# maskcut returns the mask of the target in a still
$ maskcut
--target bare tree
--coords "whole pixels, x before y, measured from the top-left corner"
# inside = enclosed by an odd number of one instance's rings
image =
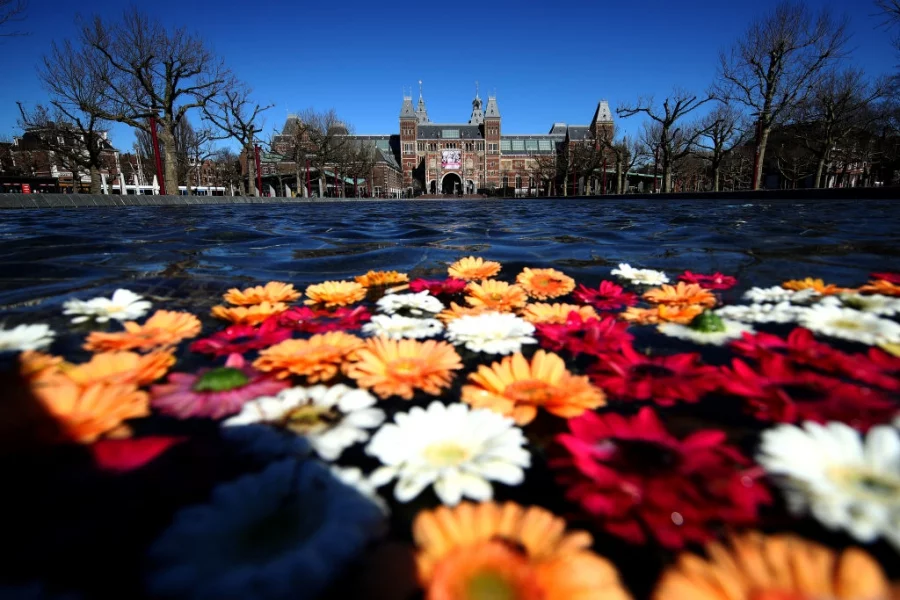
[[[26,35],[24,32],[16,30],[12,31],[3,31],[9,24],[23,21],[28,7],[27,0],[0,0],[0,37],[9,37]]]
[[[722,102],[700,122],[701,134],[697,142],[697,147],[704,152],[699,152],[698,156],[708,162],[712,176],[711,187],[716,192],[720,190],[721,171],[723,163],[730,153],[737,147],[745,143],[748,129],[742,124],[742,116],[735,106]]]
[[[615,172],[615,194],[622,194],[627,192],[627,175],[645,155],[643,147],[639,140],[630,138],[626,135],[616,139],[611,131],[603,129],[597,141],[606,149],[612,161]]]
[[[671,96],[664,100],[661,106],[656,106],[652,98],[642,98],[632,104],[626,104],[616,108],[617,115],[627,118],[639,114],[646,114],[653,126],[646,129],[644,137],[647,144],[654,152],[658,151],[662,167],[662,193],[671,191],[671,164],[691,151],[696,140],[702,133],[701,128],[689,129],[678,126],[678,121],[712,99],[711,95],[707,94],[702,96],[675,88]]]
[[[749,108],[758,122],[757,164],[753,179],[753,189],[757,189],[760,181],[768,138],[773,126],[786,120],[833,61],[841,57],[847,38],[848,18],[834,19],[826,9],[814,15],[804,3],[782,0],[769,14],[751,24],[746,33],[729,52],[720,54],[719,78],[715,87],[715,94],[723,100],[741,103]]]
[[[898,30],[894,32],[893,42],[898,53],[900,53],[900,0],[876,0],[875,4],[882,12],[886,20],[881,25],[890,30]]]
[[[341,161],[341,172],[353,179],[354,191],[354,196],[360,196],[359,180],[370,181],[372,176],[373,169],[377,161],[377,150],[374,142],[369,140],[353,140],[345,146]]]
[[[169,31],[160,23],[133,8],[126,11],[120,22],[109,22],[97,15],[81,29],[81,39],[92,59],[92,67],[105,83],[104,98],[110,103],[106,117],[149,132],[149,117],[156,117],[159,123],[159,138],[165,158],[165,178],[168,185],[178,185],[176,127],[192,109],[201,108],[223,91],[231,77],[221,60],[214,56],[199,36],[192,35],[182,28]]]
[[[319,187],[319,196],[323,195],[327,185],[325,178],[325,168],[337,165],[340,161],[344,146],[348,141],[349,128],[339,119],[335,110],[319,111],[312,108],[300,112],[294,132],[295,159],[297,167],[297,180],[299,185],[301,178],[301,166],[308,160],[312,168],[318,173]]]
[[[775,166],[787,183],[786,189],[795,189],[799,181],[810,176],[815,172],[816,158],[813,153],[802,146],[789,140],[774,147],[773,157]]]
[[[541,155],[533,155],[528,162],[530,174],[535,180],[539,182],[539,186],[543,184],[545,188],[545,195],[550,196],[553,182],[556,180],[558,166],[555,154],[543,154]]]

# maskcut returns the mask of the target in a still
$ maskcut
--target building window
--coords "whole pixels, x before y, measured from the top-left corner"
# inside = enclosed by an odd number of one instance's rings
[[[409,143],[405,143],[404,146],[404,152],[412,152],[413,150],[413,144]]]
[[[424,151],[425,149],[425,143],[423,142],[418,142],[417,146],[417,150],[420,151]]]
[[[533,176],[530,176],[529,179],[529,188],[534,188],[535,186],[535,181]]]
[[[497,153],[498,145],[495,143],[489,143],[488,146],[488,151],[493,153]]]
[[[522,187],[522,177],[517,175],[515,180],[516,182],[516,187],[517,189],[521,189]]]
[[[508,176],[503,176],[502,181],[502,187],[506,188],[509,184],[509,180]]]
[[[483,141],[479,141],[478,143],[477,141],[477,150],[479,151],[483,151],[484,149],[484,143]]]

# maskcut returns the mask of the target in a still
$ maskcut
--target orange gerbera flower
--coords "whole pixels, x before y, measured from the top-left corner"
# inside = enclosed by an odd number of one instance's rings
[[[173,346],[185,339],[196,337],[201,329],[201,322],[192,314],[185,312],[158,310],[143,325],[130,321],[123,324],[126,331],[113,333],[93,332],[89,335],[83,347],[87,350],[94,351],[149,350]]]
[[[854,291],[849,289],[839,287],[834,284],[825,284],[822,279],[815,279],[808,277],[802,280],[790,280],[782,283],[782,287],[786,289],[798,291],[808,289],[812,289],[821,294],[826,295],[830,295],[845,292]]]
[[[277,378],[284,379],[293,374],[307,377],[308,383],[313,383],[330,380],[336,375],[340,366],[347,361],[355,358],[356,352],[364,346],[364,340],[341,331],[336,331],[315,335],[305,340],[291,339],[281,342],[261,351],[259,357],[252,365],[263,372],[273,372]]]
[[[660,321],[658,308],[648,308],[628,307],[626,310],[618,315],[620,319],[640,325],[649,325],[656,324]]]
[[[19,356],[20,367],[19,371],[22,377],[29,381],[60,372],[60,367],[64,362],[61,357],[55,356],[37,351],[31,350],[22,352]]]
[[[488,279],[480,283],[472,282],[467,285],[466,291],[469,295],[466,298],[467,303],[474,307],[482,307],[501,312],[510,312],[515,308],[523,306],[527,303],[527,296],[524,289],[517,285],[511,285],[502,281]]]
[[[496,275],[501,269],[500,263],[492,261],[486,261],[479,257],[471,257],[471,256],[459,260],[454,263],[448,268],[448,272],[451,277],[468,281],[487,279]]]
[[[266,302],[270,303],[291,302],[299,298],[303,295],[296,290],[292,284],[274,281],[272,281],[263,286],[258,286],[247,288],[242,291],[236,288],[229,289],[223,297],[225,301],[233,305],[254,305]]]
[[[822,598],[841,600],[887,600],[890,596],[889,584],[879,564],[866,552],[858,548],[837,551],[791,534],[765,536],[755,531],[733,538],[729,548],[715,541],[707,546],[708,560],[688,553],[681,554],[676,564],[664,572],[653,594],[654,600],[784,600]]]
[[[418,549],[416,558],[419,576],[427,600],[474,600],[482,598],[515,598],[525,600],[625,600],[630,597],[621,584],[615,567],[606,559],[590,551],[592,539],[589,533],[582,531],[566,532],[565,520],[540,507],[525,507],[509,502],[501,505],[491,502],[476,504],[464,502],[453,508],[444,506],[419,512],[413,523],[413,536]]]
[[[262,303],[248,306],[227,307],[222,305],[214,306],[211,311],[211,315],[217,318],[229,321],[234,324],[251,325],[256,325],[263,322],[268,318],[286,311],[289,308],[287,304],[280,302],[271,303],[267,301],[263,301]]]
[[[592,318],[597,318],[598,316],[595,310],[592,306],[587,306],[557,303],[552,304],[546,303],[531,303],[526,305],[522,313],[522,317],[527,321],[534,324],[560,324],[565,323],[570,312],[577,312],[583,319]]]
[[[532,297],[539,299],[555,298],[569,293],[576,287],[574,279],[555,269],[532,269],[527,267],[516,277],[516,282]]]
[[[323,304],[328,307],[349,305],[360,301],[366,297],[366,288],[356,282],[344,281],[327,281],[320,284],[309,285],[306,290],[306,294],[309,299],[305,301],[305,304]]]
[[[603,391],[591,384],[586,376],[575,376],[568,371],[562,358],[555,354],[539,350],[534,355],[530,363],[521,353],[516,353],[490,365],[480,365],[477,371],[469,375],[468,379],[473,385],[464,385],[461,392],[462,400],[476,408],[485,407],[506,416],[510,416],[520,425],[528,424],[536,417],[538,407],[542,407],[552,414],[565,418],[577,417],[587,410],[604,405],[606,401]]]
[[[687,305],[658,305],[657,310],[659,321],[666,321],[685,325],[690,324],[693,319],[704,311],[704,306],[693,304]]]
[[[62,371],[71,379],[79,385],[83,387],[96,383],[147,385],[162,377],[177,360],[170,351],[160,350],[143,355],[132,352],[107,352],[95,354],[89,362],[77,365],[65,363],[62,367]]]
[[[895,284],[885,280],[873,280],[861,287],[857,290],[862,293],[872,293],[893,296],[900,296],[900,285]]]
[[[450,343],[431,340],[421,342],[409,339],[395,340],[382,337],[366,339],[366,347],[358,352],[356,361],[346,365],[344,369],[346,374],[355,380],[360,387],[369,389],[383,399],[395,395],[410,401],[416,388],[432,395],[439,395],[443,388],[449,387],[453,377],[452,371],[463,367],[458,354]]]
[[[436,317],[445,324],[450,322],[463,316],[476,315],[494,311],[495,310],[484,306],[472,307],[467,307],[461,306],[454,302],[451,302],[451,306],[438,314]]]
[[[365,287],[372,287],[399,283],[408,282],[408,275],[404,273],[400,273],[396,271],[373,271],[371,270],[364,275],[355,277],[356,282]]]
[[[681,282],[678,282],[675,286],[664,284],[659,288],[649,290],[643,294],[643,298],[648,301],[656,304],[675,305],[689,305],[693,304],[708,307],[713,307],[716,303],[716,299],[713,293],[697,284]]]

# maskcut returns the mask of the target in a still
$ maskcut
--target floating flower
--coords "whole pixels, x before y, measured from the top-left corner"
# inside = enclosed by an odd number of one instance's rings
[[[214,306],[211,310],[211,316],[228,321],[235,324],[256,325],[287,310],[288,305],[283,303],[271,303],[265,301],[261,303],[247,306],[228,307],[224,306]]]
[[[877,317],[873,314],[847,308],[819,304],[811,308],[799,309],[798,314],[798,320],[805,327],[817,333],[870,345],[876,345],[880,343],[900,343],[900,324],[890,320]]]
[[[289,385],[285,382],[280,381],[264,374],[246,364],[241,355],[235,354],[230,356],[225,366],[211,369],[201,369],[196,374],[182,373],[170,373],[166,383],[151,386],[151,406],[161,413],[183,419],[196,417],[218,419],[237,413],[246,402],[259,397],[275,394]]]
[[[195,315],[185,312],[158,310],[142,325],[132,321],[128,321],[123,324],[125,331],[112,333],[98,332],[91,332],[84,345],[85,349],[91,351],[151,350],[159,348],[166,348],[176,345],[185,339],[196,337],[202,328],[200,322]]]
[[[739,322],[721,318],[712,312],[707,311],[697,316],[688,326],[675,323],[662,323],[656,329],[666,335],[702,344],[722,345],[731,340],[740,338],[745,332],[750,333],[754,332],[753,328],[748,325]]]
[[[143,355],[131,352],[106,352],[93,355],[89,362],[76,365],[66,364],[61,365],[61,369],[71,379],[81,386],[87,386],[94,383],[105,383],[134,384],[140,386],[145,386],[164,376],[171,366],[177,361],[170,351],[160,350]]]
[[[23,324],[10,329],[6,329],[0,328],[0,352],[5,352],[35,350],[46,348],[52,343],[55,333],[47,324],[37,324],[29,325]]]
[[[388,294],[379,299],[377,302],[378,309],[388,314],[395,314],[399,313],[405,316],[418,317],[430,317],[440,312],[444,309],[444,305],[436,298],[430,295],[426,290],[415,294]]]
[[[718,272],[711,275],[697,274],[687,270],[681,275],[677,279],[688,283],[698,284],[706,289],[713,290],[726,290],[732,288],[737,284],[737,280],[733,277],[722,274]]]
[[[823,280],[808,277],[802,280],[791,280],[783,282],[781,286],[786,289],[798,291],[802,290],[811,289],[820,294],[827,295],[849,291],[852,291],[844,288],[841,288],[834,284],[825,284]]]
[[[643,298],[649,302],[656,304],[675,305],[699,305],[705,307],[713,307],[716,303],[716,299],[714,295],[706,289],[697,284],[678,282],[675,286],[667,285],[663,285],[659,288],[649,290],[643,294]]]
[[[649,308],[649,309],[633,307],[628,307],[625,311],[619,314],[620,318],[626,321],[640,325],[645,325],[658,324],[660,320],[658,308]]]
[[[492,261],[486,261],[479,257],[467,257],[454,262],[448,269],[448,273],[451,277],[468,281],[487,279],[496,275],[501,269],[500,263]]]
[[[266,303],[274,305],[275,304],[292,302],[300,298],[303,294],[294,289],[294,285],[281,282],[273,281],[262,286],[258,286],[247,288],[242,291],[236,288],[229,289],[227,293],[223,295],[224,300],[230,304],[239,306],[254,305]]]
[[[150,563],[149,592],[155,597],[224,598],[295,597],[300,589],[303,597],[316,598],[364,549],[381,527],[383,515],[376,505],[332,476],[326,467],[313,461],[283,460],[272,464],[259,474],[248,475],[214,489],[208,504],[184,508],[176,514],[173,523],[152,546],[149,552]]]
[[[576,312],[569,314],[564,324],[540,324],[536,326],[543,347],[553,352],[566,351],[575,356],[582,354],[601,356],[611,352],[618,351],[622,345],[628,345],[634,337],[627,332],[628,328],[627,324],[619,322],[613,317],[593,318],[584,318]]]
[[[394,422],[383,425],[374,435],[366,448],[366,453],[379,459],[382,464],[371,476],[371,480],[378,488],[397,478],[394,495],[399,502],[408,502],[417,497],[426,487],[433,485],[435,493],[444,504],[457,505],[463,497],[488,501],[494,494],[489,481],[499,481],[507,485],[519,485],[524,479],[524,469],[530,466],[530,454],[524,447],[526,440],[524,434],[511,420],[488,410],[472,410],[464,404],[445,405],[435,400],[425,409],[414,407],[407,413],[394,414]]]
[[[269,396],[258,397],[244,404],[240,413],[223,422],[223,426],[240,426],[260,423],[279,427],[305,437],[320,456],[329,461],[337,460],[346,448],[369,439],[368,430],[380,426],[386,417],[384,411],[374,407],[378,400],[369,392],[340,384],[332,386],[295,387],[281,390],[275,397]]]
[[[864,440],[858,432],[842,422],[830,422],[825,425],[806,421],[802,426],[780,425],[762,433],[758,462],[783,484],[789,508],[795,514],[810,513],[829,529],[846,531],[856,539],[868,543],[882,536],[900,550],[900,431],[888,425],[872,427]]]
[[[611,398],[623,401],[651,401],[662,406],[668,406],[681,402],[696,403],[706,394],[718,388],[719,371],[716,367],[703,364],[699,354],[689,353],[653,356],[640,353],[630,346],[623,344],[619,353],[606,354],[589,369],[589,377],[594,384],[606,391]]]
[[[552,304],[546,303],[529,303],[523,308],[522,315],[525,320],[533,324],[561,324],[566,322],[570,314],[574,312],[584,319],[597,318],[598,315],[592,306],[586,306],[556,303]]]
[[[488,279],[480,283],[471,282],[466,289],[467,293],[466,300],[471,307],[483,307],[500,312],[510,312],[515,308],[524,306],[527,301],[526,291],[517,285],[511,285],[506,282]]]
[[[417,279],[410,282],[409,287],[410,291],[416,293],[426,291],[435,296],[456,294],[463,292],[467,284],[465,280],[450,277],[444,280],[433,280]]]
[[[487,312],[479,315],[461,317],[450,322],[447,327],[446,338],[455,344],[464,346],[471,351],[492,354],[510,354],[514,352],[520,352],[523,344],[532,344],[537,342],[533,336],[535,329],[533,325],[510,313]]]
[[[380,337],[366,339],[364,349],[360,350],[355,361],[345,366],[345,373],[356,381],[360,387],[370,389],[382,399],[395,395],[410,401],[416,389],[431,395],[439,395],[443,389],[449,387],[453,377],[452,371],[463,368],[459,356],[451,344],[432,340],[421,342],[413,340],[395,340]]]
[[[444,327],[440,320],[432,318],[415,318],[407,317],[396,314],[390,315],[374,315],[369,322],[362,327],[363,332],[373,335],[382,335],[394,339],[402,339],[406,338],[419,339],[433,337],[442,333]]]
[[[357,351],[364,346],[363,340],[355,336],[339,331],[317,334],[306,340],[289,339],[261,351],[253,366],[262,371],[274,373],[277,378],[283,379],[293,375],[305,376],[309,383],[331,380],[336,374],[341,365],[354,358]]]
[[[719,308],[714,312],[720,317],[748,323],[789,323],[798,320],[800,307],[795,306],[785,301],[772,304],[732,305]]]
[[[871,273],[870,275],[871,279],[876,280],[881,280],[886,281],[890,283],[896,284],[900,284],[900,272],[880,272],[878,273]]]
[[[233,325],[208,337],[193,342],[190,346],[190,350],[197,353],[208,354],[218,357],[233,354],[243,354],[252,350],[258,350],[274,345],[291,337],[292,333],[290,329],[279,327],[280,319],[273,318],[264,320],[259,327],[243,324]]]
[[[646,269],[635,269],[626,263],[620,263],[617,269],[612,269],[611,274],[618,276],[629,281],[634,284],[651,285],[661,285],[669,282],[668,277],[661,271]]]
[[[404,273],[400,273],[396,271],[376,271],[370,270],[364,275],[354,277],[355,281],[366,288],[408,282],[408,276]]]
[[[64,363],[62,357],[55,356],[37,351],[27,350],[18,355],[20,365],[19,370],[19,374],[27,381],[31,381],[49,375],[55,375],[61,373],[61,367]]]
[[[95,467],[103,471],[118,473],[129,472],[140,468],[150,463],[169,449],[181,443],[188,438],[171,436],[149,436],[140,438],[126,439],[99,439],[89,446],[90,451]]]
[[[490,365],[479,365],[477,372],[471,373],[468,378],[469,384],[462,387],[461,400],[477,408],[485,407],[506,416],[511,416],[517,424],[524,425],[536,418],[538,408],[542,408],[554,415],[565,418],[575,417],[588,410],[604,405],[606,401],[603,391],[591,385],[587,377],[573,375],[566,369],[564,361],[556,354],[538,350],[530,362],[519,352]]]
[[[707,545],[707,560],[692,554],[680,554],[676,563],[664,571],[652,596],[653,600],[701,599],[706,600],[780,600],[814,598],[841,600],[886,600],[891,596],[889,583],[877,561],[864,551],[857,548],[835,550],[790,534],[764,535],[754,531],[731,537],[728,546],[714,541]]]
[[[111,319],[120,321],[133,320],[143,317],[150,308],[152,304],[139,295],[126,289],[116,289],[111,298],[99,297],[87,301],[75,300],[75,299],[64,302],[63,307],[63,315],[75,315],[71,322],[75,323],[81,323],[93,318],[101,324]]]
[[[900,314],[900,298],[894,298],[879,294],[865,295],[857,293],[845,293],[826,297],[819,305],[840,307],[844,307],[875,315],[886,316],[892,316]]]
[[[386,502],[377,492],[377,488],[368,477],[363,474],[362,470],[356,467],[343,467],[332,464],[329,468],[330,473],[337,479],[349,487],[351,487],[376,505],[384,515],[390,515],[390,509]]]
[[[621,584],[615,567],[608,560],[591,552],[592,537],[588,532],[578,530],[566,531],[566,521],[539,507],[525,507],[509,502],[500,505],[492,502],[473,504],[465,502],[453,508],[443,507],[419,512],[413,523],[413,537],[419,552],[416,558],[419,577],[429,600],[469,600],[505,598],[555,600],[589,599],[628,600],[630,596]]]
[[[804,303],[821,296],[815,289],[808,288],[797,291],[779,286],[773,286],[766,288],[754,287],[744,293],[743,298],[754,303],[772,303],[776,304],[785,303]]]
[[[353,309],[342,307],[331,310],[317,310],[307,307],[293,307],[278,316],[278,323],[283,327],[288,327],[294,330],[307,333],[325,333],[331,331],[338,331],[359,330],[371,317],[371,313],[364,307],[360,306]]]
[[[637,300],[637,295],[632,292],[625,292],[622,287],[610,281],[601,281],[597,289],[588,288],[580,284],[573,294],[574,298],[578,301],[592,306],[598,310],[605,311],[618,310],[636,304]]]
[[[726,441],[726,433],[718,430],[695,431],[683,439],[676,438],[666,430],[652,409],[644,407],[633,418],[611,413],[599,415],[590,411],[568,422],[569,432],[556,437],[564,455],[549,464],[558,471],[558,479],[566,488],[566,497],[580,505],[584,512],[594,517],[598,527],[631,543],[642,544],[652,537],[666,548],[680,548],[686,543],[707,541],[720,525],[746,525],[756,522],[759,505],[770,502],[769,492],[746,470],[753,464]]]
[[[880,294],[890,296],[900,296],[900,286],[895,282],[880,279],[878,280],[874,280],[859,288],[859,292]]]
[[[327,307],[342,306],[353,304],[360,301],[366,297],[366,288],[357,282],[343,281],[327,281],[320,284],[316,284],[308,286],[305,292],[308,298],[304,304],[322,304]]]
[[[661,304],[654,308],[650,309],[643,309],[634,307],[630,307],[618,316],[624,320],[643,325],[652,324],[656,324],[660,322],[670,322],[684,324],[689,323],[704,311],[704,307],[700,305],[671,305]]]
[[[486,306],[466,307],[459,305],[452,301],[450,308],[446,309],[437,315],[437,318],[446,324],[463,316],[474,316],[486,313],[498,312]]]
[[[571,292],[575,286],[575,280],[558,270],[549,268],[545,269],[533,269],[525,267],[521,273],[517,275],[516,283],[522,287],[530,297],[542,300],[563,296]]]

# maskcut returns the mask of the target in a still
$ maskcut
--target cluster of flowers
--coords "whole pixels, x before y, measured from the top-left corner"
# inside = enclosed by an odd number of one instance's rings
[[[498,279],[500,263],[469,256],[449,266],[447,280],[410,280],[404,273],[374,270],[351,281],[327,281],[299,291],[286,282],[228,291],[211,316],[229,322],[226,328],[200,340],[201,320],[191,313],[158,310],[141,323],[152,304],[124,289],[107,298],[67,302],[63,310],[75,322],[119,320],[121,331],[92,331],[82,343],[92,359],[76,364],[47,352],[56,334],[41,323],[0,330],[0,351],[18,351],[18,369],[34,397],[57,423],[46,442],[89,444],[99,467],[117,472],[138,469],[179,441],[174,437],[151,443],[134,434],[135,420],[153,417],[214,420],[224,432],[259,426],[304,439],[310,451],[271,461],[264,470],[220,485],[208,504],[184,508],[151,549],[150,588],[167,597],[232,596],[315,597],[384,530],[388,512],[411,502],[441,505],[419,510],[411,521],[419,583],[428,599],[519,599],[630,598],[613,561],[593,551],[595,537],[541,507],[494,500],[523,484],[534,462],[545,461],[564,498],[597,534],[680,552],[655,585],[654,599],[889,598],[890,584],[878,561],[860,547],[833,549],[790,533],[764,535],[759,532],[779,488],[789,510],[868,545],[882,539],[900,552],[900,323],[900,275],[880,272],[856,290],[807,279],[744,292],[749,304],[722,306],[722,293],[738,283],[729,275],[683,273],[673,285],[664,273],[622,264],[594,289],[553,268],[524,268],[511,283]],[[669,427],[665,412],[706,407],[744,412],[757,440],[750,451],[723,430]],[[635,335],[646,326],[690,350],[659,355],[637,346]],[[730,363],[705,362],[695,344],[727,346]],[[178,371],[179,359],[210,356],[211,365],[191,372]],[[684,548],[705,543],[704,558]],[[279,529],[275,542],[259,533]]]

